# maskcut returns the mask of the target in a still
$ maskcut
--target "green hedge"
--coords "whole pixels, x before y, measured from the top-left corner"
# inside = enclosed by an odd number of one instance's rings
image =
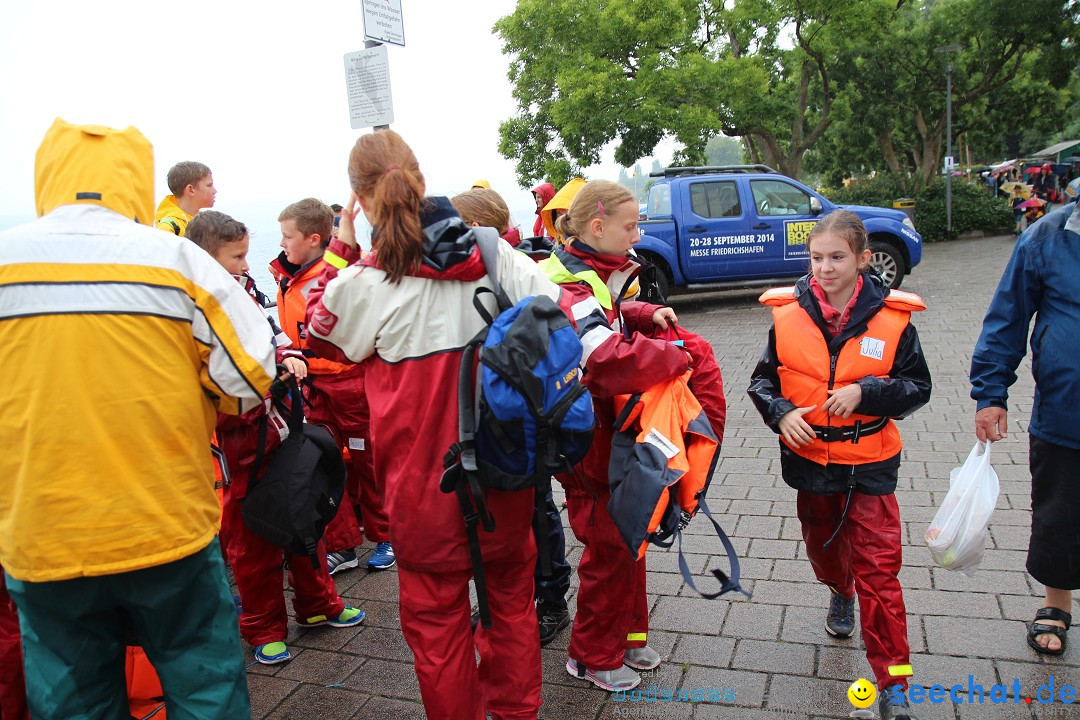
[[[971,183],[954,177],[952,192],[953,236],[967,231],[978,230],[994,232],[1006,232],[1014,226],[1013,215],[1007,197],[991,198],[983,185]],[[835,203],[891,207],[894,199],[905,196],[902,187],[889,176],[851,182],[848,188],[823,188],[822,193]],[[938,181],[916,195],[915,226],[926,242],[946,240],[945,182]]]

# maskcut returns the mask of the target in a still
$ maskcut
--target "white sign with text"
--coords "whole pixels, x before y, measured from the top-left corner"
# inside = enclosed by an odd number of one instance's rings
[[[344,59],[351,127],[355,129],[391,124],[394,118],[389,73],[387,48],[383,45],[345,54]]]
[[[398,45],[405,47],[403,24],[403,15],[400,0],[362,0],[365,38],[373,41]]]

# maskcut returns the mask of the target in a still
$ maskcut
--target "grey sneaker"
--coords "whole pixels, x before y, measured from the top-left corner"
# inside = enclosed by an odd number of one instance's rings
[[[566,667],[567,672],[573,677],[588,680],[600,688],[610,692],[631,690],[640,684],[641,678],[638,673],[624,665],[615,670],[599,671],[590,670],[571,657],[567,662]]]
[[[889,688],[886,688],[879,692],[879,712],[882,720],[919,720],[910,710],[910,705],[905,697],[901,703],[895,703]]]
[[[359,567],[359,561],[354,550],[347,550],[332,552],[327,554],[327,563],[328,573],[331,575],[344,570],[355,568]]]
[[[660,664],[661,660],[660,655],[648,645],[644,647],[625,650],[624,661],[626,665],[637,670],[642,670],[646,671],[654,669]]]

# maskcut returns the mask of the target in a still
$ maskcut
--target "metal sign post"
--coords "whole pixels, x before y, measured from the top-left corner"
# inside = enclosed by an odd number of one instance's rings
[[[946,121],[947,121],[946,138],[947,147],[946,156],[950,162],[946,167],[945,177],[946,183],[946,217],[947,223],[946,236],[951,239],[952,233],[952,169],[949,165],[953,159],[952,148],[952,75],[955,68],[951,62],[946,63],[947,94]],[[947,53],[963,51],[964,46],[958,43],[933,49],[935,53]]]

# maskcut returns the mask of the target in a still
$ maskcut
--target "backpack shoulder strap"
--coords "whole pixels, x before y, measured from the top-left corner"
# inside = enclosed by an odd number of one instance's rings
[[[712,593],[706,593],[699,590],[694,582],[683,552],[682,541],[684,523],[680,523],[676,535],[678,539],[678,562],[681,575],[689,587],[705,599],[714,599],[730,591],[735,591],[751,599],[751,593],[742,588],[740,582],[741,573],[739,559],[735,550],[728,537],[710,511],[703,494],[698,495],[699,508],[712,524],[726,552],[730,565],[730,577],[717,567],[709,571],[720,582],[720,590]],[[683,519],[688,522],[689,516]]]
[[[496,297],[500,310],[505,310],[513,305],[503,289],[498,276],[498,245],[500,238],[495,228],[481,227],[476,227],[471,229],[475,236],[487,276],[493,285],[492,290]]]
[[[285,382],[275,378],[270,387],[271,406],[276,407],[286,417],[290,435],[302,433],[304,416],[303,409],[303,397],[295,377],[290,376]],[[258,482],[259,474],[266,456],[266,446],[269,418],[269,408],[260,415],[257,431],[257,439],[254,462],[249,475],[249,490]],[[284,404],[284,398],[287,394],[291,397],[291,404],[287,408]],[[284,371],[284,366],[278,366],[277,370]]]

